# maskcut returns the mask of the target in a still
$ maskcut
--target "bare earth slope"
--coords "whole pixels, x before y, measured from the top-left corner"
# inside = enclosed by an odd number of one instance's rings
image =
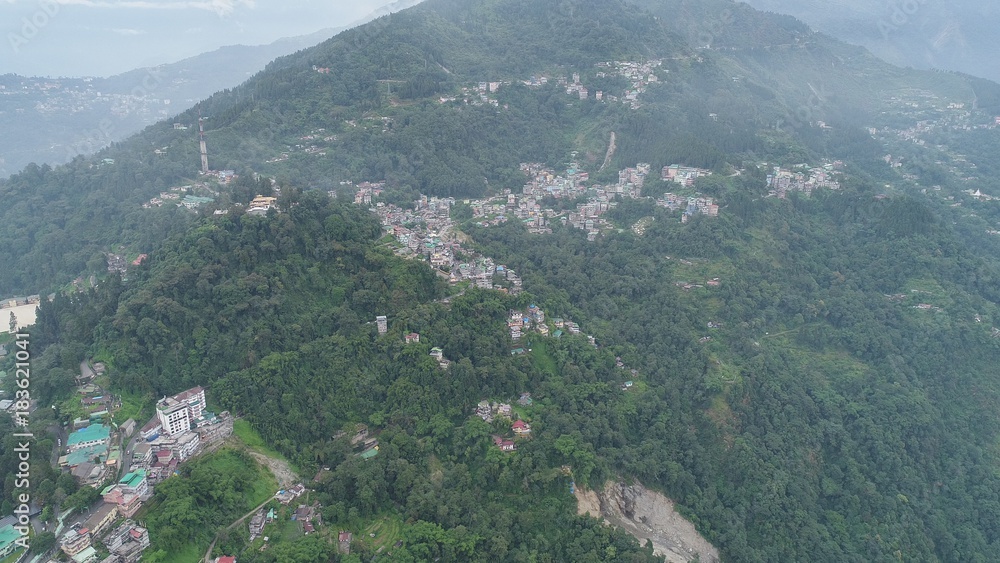
[[[621,482],[609,481],[602,491],[589,491],[578,488],[575,493],[578,503],[578,514],[587,514],[604,519],[605,523],[620,527],[644,543],[648,538],[652,543],[656,554],[665,556],[668,563],[687,563],[697,556],[702,563],[719,563],[719,551],[700,535],[692,524],[675,510],[673,501],[659,493],[647,489],[640,484],[628,485]]]

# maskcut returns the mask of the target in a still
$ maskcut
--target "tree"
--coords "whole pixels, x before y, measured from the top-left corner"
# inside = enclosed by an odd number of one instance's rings
[[[56,543],[56,538],[54,533],[50,531],[47,531],[35,534],[31,541],[31,552],[35,554],[43,554],[50,550]]]

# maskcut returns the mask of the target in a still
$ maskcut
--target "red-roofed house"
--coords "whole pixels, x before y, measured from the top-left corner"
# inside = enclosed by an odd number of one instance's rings
[[[235,556],[221,556],[215,559],[215,563],[236,563],[236,559]]]
[[[522,420],[518,420],[513,423],[512,428],[513,432],[519,436],[524,435],[530,434],[531,430],[530,426]]]
[[[500,445],[500,450],[507,452],[516,451],[516,445],[513,441],[509,440],[503,440]]]
[[[353,536],[351,532],[341,531],[338,537],[338,544],[339,551],[343,554],[350,554],[350,546]]]

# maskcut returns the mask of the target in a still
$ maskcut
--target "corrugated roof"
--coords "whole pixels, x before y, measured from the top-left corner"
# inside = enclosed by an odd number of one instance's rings
[[[2,550],[12,542],[21,537],[20,533],[13,529],[13,525],[8,525],[0,528],[0,550]]]
[[[108,439],[110,432],[110,428],[102,425],[92,425],[81,429],[73,433],[69,436],[67,445],[70,446],[94,440],[103,440]]]

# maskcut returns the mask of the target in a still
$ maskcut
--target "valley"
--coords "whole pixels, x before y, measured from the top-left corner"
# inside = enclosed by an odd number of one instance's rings
[[[138,517],[149,536],[142,560],[169,562],[234,557],[244,562],[415,561],[988,561],[1000,537],[998,442],[1000,280],[1000,213],[992,154],[1000,144],[1000,86],[975,77],[896,68],[794,21],[722,0],[429,0],[286,57],[234,89],[222,91],[131,139],[59,167],[30,166],[0,183],[1,293],[47,292],[31,330],[32,350],[33,498],[50,513],[103,508],[96,491],[136,492],[136,478],[90,483],[41,461],[62,450],[61,423],[97,429],[123,412],[152,422],[133,441],[157,449],[151,472],[186,454],[182,412],[198,432],[213,434],[199,411],[232,413],[235,439],[160,473]],[[13,421],[0,416],[0,472],[16,469]],[[100,386],[79,395],[80,360],[101,362]],[[69,553],[84,540],[51,536],[51,549]],[[112,555],[103,530],[87,537],[102,557]],[[155,416],[173,437],[153,437]],[[100,413],[109,393],[119,406]]]

